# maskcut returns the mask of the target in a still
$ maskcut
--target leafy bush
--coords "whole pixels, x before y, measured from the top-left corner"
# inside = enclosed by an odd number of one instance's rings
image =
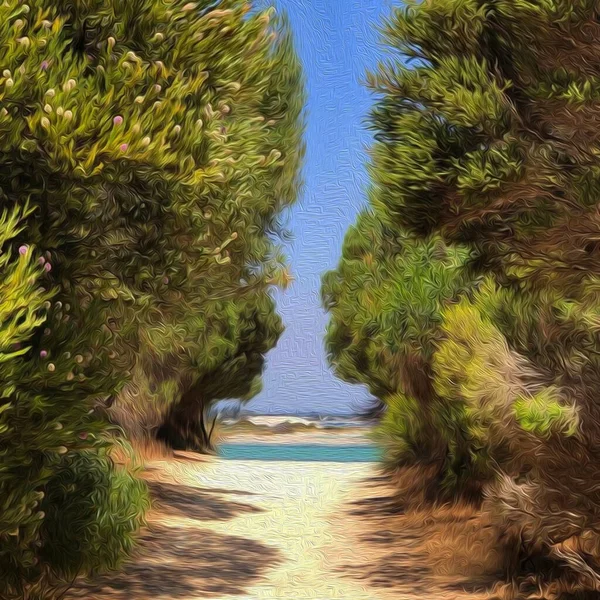
[[[43,544],[40,553],[41,560],[58,581],[71,580],[82,573],[93,575],[108,569],[117,569],[124,558],[133,548],[135,534],[144,512],[148,506],[145,485],[123,469],[116,469],[105,453],[84,451],[77,453],[68,454],[46,485],[40,508],[45,514],[40,534]]]
[[[485,508],[503,536],[528,553],[540,551],[559,559],[600,586],[600,574],[568,538],[597,538],[600,520],[599,469],[600,404],[599,297],[600,265],[597,240],[600,221],[597,160],[599,105],[597,37],[600,33],[596,3],[589,1],[434,0],[396,8],[384,26],[386,43],[393,56],[368,77],[371,87],[378,95],[371,122],[375,135],[371,168],[371,230],[385,232],[385,250],[360,261],[346,253],[335,277],[335,294],[327,293],[326,305],[332,316],[329,343],[336,348],[331,360],[338,374],[351,382],[376,382],[370,389],[383,399],[393,390],[404,394],[391,397],[392,412],[383,423],[403,441],[415,430],[410,387],[418,373],[428,398],[436,398],[431,415],[443,415],[441,428],[432,417],[430,433],[448,444],[448,456],[467,466],[466,480],[484,479]],[[417,245],[440,239],[449,250],[469,253],[465,265],[475,286],[457,297],[436,294],[436,290],[461,289],[461,270],[450,270],[430,288],[436,301],[444,298],[433,322],[424,307],[433,306],[403,275],[388,269],[397,239]],[[424,334],[382,375],[375,360],[390,343],[378,336],[377,323],[412,310],[416,319],[410,329]],[[365,273],[388,273],[407,293],[377,304],[375,319],[364,319],[366,301],[357,294]],[[385,285],[380,278],[369,292],[376,298]],[[405,322],[398,322],[388,331],[405,333]],[[412,271],[413,283],[421,276]]]
[[[137,528],[143,507],[143,485],[136,483],[125,484],[130,475],[115,471],[110,461],[99,454],[107,444],[102,423],[91,411],[89,388],[103,382],[104,374],[91,369],[87,339],[67,323],[56,323],[53,336],[41,330],[60,309],[54,301],[55,291],[48,280],[46,262],[33,247],[22,245],[15,254],[10,245],[22,230],[24,214],[14,211],[0,219],[0,293],[3,300],[0,309],[0,379],[2,390],[0,405],[0,572],[4,598],[51,598],[78,573],[112,565],[114,556],[130,546],[129,534]],[[70,553],[63,554],[55,544],[71,530],[78,534],[78,519],[85,519],[86,536],[70,539]],[[87,492],[79,486],[71,491],[62,487],[69,472],[74,483],[88,480]],[[117,500],[115,494],[119,485],[126,494]],[[40,337],[44,342],[43,350],[34,347]],[[86,502],[95,510],[82,511]]]
[[[474,289],[478,283],[468,269],[469,253],[465,248],[450,248],[437,238],[421,242],[394,236],[377,211],[361,213],[357,225],[346,234],[341,260],[337,269],[324,275],[322,298],[332,317],[325,336],[330,360],[338,376],[348,381],[368,385],[371,392],[383,401],[386,408],[379,427],[379,437],[386,449],[386,462],[390,468],[414,462],[437,463],[440,477],[453,491],[456,484],[449,484],[454,472],[465,467],[460,458],[450,450],[458,433],[449,429],[456,422],[448,417],[451,406],[443,403],[434,386],[433,359],[438,343],[442,338],[443,308]]]
[[[110,438],[104,410],[134,384],[154,390],[155,403],[134,406],[154,430],[184,393],[214,373],[232,385],[228,393],[250,394],[262,369],[262,356],[276,341],[281,328],[267,289],[285,280],[285,269],[272,234],[278,233],[278,212],[295,200],[302,153],[300,115],[302,109],[301,74],[286,27],[268,11],[249,12],[250,6],[240,0],[195,4],[178,0],[168,3],[151,0],[114,1],[8,0],[0,6],[0,206],[5,216],[0,225],[0,290],[2,294],[0,333],[0,587],[7,598],[50,597],[77,574],[115,566],[119,555],[128,550],[144,506],[143,489],[107,459]],[[67,538],[62,526],[70,518],[80,537]],[[244,339],[235,339],[234,331],[244,331]],[[66,552],[52,551],[55,542]]]

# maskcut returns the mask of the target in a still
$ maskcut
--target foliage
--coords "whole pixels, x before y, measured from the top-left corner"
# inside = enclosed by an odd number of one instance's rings
[[[133,385],[158,389],[167,379],[171,382],[158,405],[138,411],[141,428],[153,433],[191,387],[211,376],[217,360],[230,361],[233,331],[232,314],[268,310],[267,319],[277,319],[273,304],[263,299],[268,287],[286,282],[285,265],[274,239],[279,232],[278,214],[296,199],[299,166],[302,155],[300,114],[303,102],[300,70],[285,21],[271,17],[269,11],[249,15],[243,2],[228,2],[222,8],[193,19],[188,17],[173,21],[168,10],[158,19],[149,13],[147,26],[162,38],[147,56],[135,49],[144,30],[128,29],[131,39],[121,37],[113,52],[122,44],[121,55],[133,50],[152,64],[161,63],[167,71],[150,82],[139,81],[144,90],[159,85],[165,90],[159,100],[173,104],[178,140],[165,145],[165,151],[171,153],[173,163],[189,166],[188,173],[178,173],[175,180],[160,154],[151,164],[139,166],[177,187],[168,195],[171,204],[146,220],[159,235],[168,260],[147,279],[159,282],[159,288],[151,291],[143,310],[148,315],[137,334],[138,363]],[[128,399],[120,396],[113,411],[118,417],[128,411]],[[266,352],[278,339],[270,334],[256,343]],[[146,240],[156,262],[162,254],[154,250],[155,240]],[[229,379],[233,389],[219,393],[236,398],[235,379]],[[187,39],[203,40],[197,46],[185,47]],[[173,214],[173,222],[165,224],[164,212]],[[185,445],[201,450],[191,438]],[[179,38],[181,47],[166,42]],[[210,70],[199,70],[198,65],[210,65]],[[152,125],[159,129],[164,125],[153,120]],[[152,138],[159,134],[143,131]],[[152,196],[139,201],[153,202]],[[138,309],[136,319],[144,318]],[[214,401],[204,394],[205,402]]]
[[[463,268],[448,273],[449,285],[438,280],[432,297],[442,299],[434,322],[424,307],[431,306],[428,296],[418,294],[422,274],[408,268],[409,284],[402,274],[390,272],[389,278],[407,291],[373,310],[378,322],[386,322],[387,315],[415,313],[412,329],[423,333],[407,351],[414,371],[423,371],[423,357],[429,357],[431,368],[426,396],[408,389],[412,375],[403,371],[406,357],[381,376],[371,358],[384,350],[387,341],[356,325],[364,319],[364,302],[356,292],[364,280],[361,269],[344,266],[351,245],[347,239],[336,285],[353,292],[325,298],[332,320],[328,341],[337,375],[354,382],[378,380],[372,391],[390,403],[383,423],[398,449],[398,461],[411,456],[406,447],[407,434],[428,422],[433,435],[448,444],[448,456],[468,466],[466,478],[485,482],[485,508],[503,536],[513,536],[520,549],[549,553],[599,583],[600,578],[576,550],[559,545],[571,536],[580,537],[597,530],[599,519],[597,486],[600,365],[597,331],[599,263],[598,245],[598,73],[599,64],[597,3],[588,1],[433,0],[399,7],[386,22],[382,33],[392,58],[368,76],[377,97],[371,120],[376,139],[372,150],[370,210],[388,244],[382,256],[373,255],[371,271],[387,273],[395,239],[417,245],[439,240],[451,251],[469,252]],[[443,415],[443,420],[428,419],[422,409],[424,397],[434,398],[432,415]],[[407,323],[397,323],[389,331],[405,332]],[[375,297],[385,285],[379,281],[372,292]],[[389,384],[403,395],[389,396]],[[345,350],[364,347],[363,355]],[[468,273],[466,291],[461,273]],[[353,228],[347,236],[360,237]]]
[[[114,567],[129,548],[145,505],[143,488],[107,458],[112,436],[102,412],[132,384],[132,373],[163,397],[149,411],[159,413],[158,422],[189,388],[212,372],[232,385],[215,393],[250,394],[255,388],[262,356],[275,343],[281,327],[266,289],[285,280],[285,266],[276,242],[279,212],[295,200],[301,157],[301,74],[286,25],[267,11],[249,13],[250,6],[236,0],[218,2],[87,0],[7,0],[0,7],[0,161],[1,257],[0,383],[3,391],[0,412],[0,585],[7,598],[53,598],[76,574]],[[251,372],[249,383],[240,390],[234,383]],[[69,537],[63,526],[69,518],[77,537]],[[70,549],[54,552],[52,544]]]
[[[232,398],[247,401],[259,391],[265,353],[274,346],[283,329],[280,317],[276,314],[273,300],[268,293],[255,294],[253,302],[220,302],[211,307],[211,313],[203,315],[205,326],[197,330],[202,332],[204,343],[190,347],[184,363],[179,356],[182,367],[180,375],[184,392],[178,402],[172,406],[164,423],[158,431],[158,436],[176,448],[210,450],[212,446],[205,420],[215,402]]]
[[[75,293],[104,298],[105,323],[118,338],[119,373],[124,375],[139,352],[155,354],[143,329],[153,323],[177,329],[187,315],[205,312],[207,302],[229,298],[252,303],[255,291],[282,280],[283,263],[273,239],[280,211],[294,201],[298,185],[298,166],[302,156],[300,117],[303,100],[300,70],[285,23],[267,11],[248,13],[250,6],[238,0],[200,5],[178,1],[166,4],[150,0],[127,2],[31,2],[28,10],[14,0],[3,7],[4,74],[0,84],[5,135],[0,168],[5,205],[19,203],[23,189],[31,189],[31,203],[38,210],[28,225],[26,241],[52,253],[53,277],[69,283]],[[127,377],[120,377],[115,390],[121,387]]]
[[[385,27],[386,39],[398,59],[404,54],[416,60],[413,67],[396,61],[382,65],[370,77],[371,86],[380,94],[372,119],[376,134],[373,165],[374,201],[398,226],[420,235],[438,231],[450,240],[471,244],[479,252],[481,263],[547,284],[580,285],[598,266],[592,238],[597,227],[596,192],[598,172],[593,155],[597,141],[595,76],[598,58],[594,33],[598,28],[593,1],[532,2],[439,0],[395,10]]]
[[[0,411],[0,539],[0,571],[5,598],[50,598],[79,572],[85,573],[96,567],[112,566],[114,556],[121,554],[131,546],[130,535],[137,529],[144,506],[143,485],[132,482],[127,489],[128,474],[117,471],[105,456],[108,441],[103,433],[104,426],[90,409],[90,390],[101,390],[107,376],[91,364],[87,340],[74,326],[50,320],[60,309],[53,300],[56,293],[47,277],[46,263],[34,247],[22,245],[16,253],[11,250],[11,243],[23,228],[23,213],[13,211],[5,214],[0,221],[2,252],[0,256],[1,330],[0,380],[2,384]],[[54,325],[54,335],[45,340],[43,351],[34,346],[43,325]],[[80,538],[69,538],[69,554],[58,551],[56,545],[68,532],[85,534]],[[74,488],[62,487],[67,478],[71,478]],[[80,484],[92,478],[86,489]],[[115,495],[119,488],[125,495]],[[136,494],[127,493],[135,488]]]
[[[403,386],[396,374],[398,366],[409,354],[426,363],[431,360],[441,321],[440,309],[470,287],[469,273],[463,267],[468,258],[468,252],[460,248],[449,248],[439,240],[417,243],[397,237],[379,221],[376,213],[368,211],[360,214],[356,226],[348,230],[342,252],[342,258],[337,269],[325,274],[322,287],[323,303],[332,316],[326,335],[326,345],[336,373],[347,381],[366,384],[374,395],[384,395],[397,392]]]
[[[518,397],[514,404],[515,417],[519,426],[526,431],[531,432],[540,437],[548,436],[554,431],[568,435],[575,435],[578,423],[574,411],[560,403],[556,390],[547,387],[532,397]]]
[[[41,532],[44,544],[40,552],[42,561],[53,571],[70,581],[82,573],[94,574],[107,569],[118,569],[124,557],[133,548],[134,536],[143,511],[148,508],[145,485],[123,469],[115,469],[105,453],[85,452],[68,454],[45,487],[45,496],[39,506],[45,514]]]
[[[442,479],[456,478],[456,470],[464,467],[460,460],[453,458],[449,445],[455,444],[454,437],[460,433],[448,427],[448,412],[457,409],[444,402],[434,388],[433,363],[436,348],[442,337],[442,313],[444,308],[475,288],[477,283],[468,267],[470,256],[465,248],[448,246],[436,238],[421,242],[407,238],[385,225],[376,211],[360,213],[356,226],[347,233],[338,269],[325,274],[323,285],[323,302],[332,315],[327,331],[326,343],[331,363],[337,375],[347,381],[366,384],[372,393],[384,402],[386,409],[380,423],[379,434],[386,448],[387,463],[392,467],[416,461],[438,461]]]

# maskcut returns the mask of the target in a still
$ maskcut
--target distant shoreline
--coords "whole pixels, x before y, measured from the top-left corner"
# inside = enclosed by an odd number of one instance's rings
[[[310,419],[288,415],[277,417],[273,415],[259,415],[236,419],[225,419],[219,425],[217,441],[225,441],[229,442],[240,441],[246,442],[259,440],[280,443],[317,443],[334,444],[353,443],[368,444],[373,442],[368,436],[372,430],[371,424],[354,418],[342,419],[338,418],[322,419]]]
[[[247,422],[260,423],[264,425],[273,426],[283,423],[301,423],[306,425],[338,427],[353,426],[359,427],[372,425],[374,422],[358,415],[316,415],[286,414],[278,415],[272,414],[247,413],[238,415],[231,415],[223,414],[220,421],[229,423]]]

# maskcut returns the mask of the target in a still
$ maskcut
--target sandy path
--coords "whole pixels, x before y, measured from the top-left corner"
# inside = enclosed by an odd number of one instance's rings
[[[410,532],[391,533],[387,526],[398,516],[385,511],[386,496],[382,496],[373,463],[356,463],[231,461],[211,458],[203,461],[174,461],[150,463],[147,475],[156,503],[148,530],[144,534],[138,555],[121,574],[73,591],[68,597],[94,600],[197,599],[205,598],[258,600],[264,598],[345,598],[349,600],[401,600],[405,598],[474,598],[459,586],[436,583],[425,566]]]

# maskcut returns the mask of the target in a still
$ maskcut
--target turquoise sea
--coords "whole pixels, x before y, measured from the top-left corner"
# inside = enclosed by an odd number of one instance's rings
[[[380,460],[380,449],[373,445],[364,444],[350,445],[300,444],[223,443],[218,448],[218,455],[225,459],[234,460],[292,461],[331,462],[345,463],[350,462],[376,462]]]

